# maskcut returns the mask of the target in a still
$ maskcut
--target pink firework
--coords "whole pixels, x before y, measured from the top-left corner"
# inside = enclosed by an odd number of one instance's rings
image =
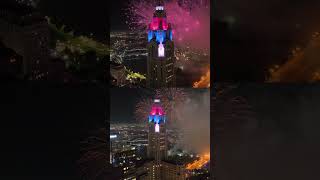
[[[161,99],[160,100],[160,102],[165,114],[169,117],[167,118],[173,119],[173,109],[180,104],[182,104],[186,101],[188,97],[188,93],[183,90],[184,89],[176,88],[164,88],[155,91],[155,98]],[[144,97],[146,98],[142,98],[136,105],[135,108],[135,112],[134,112],[136,120],[141,121],[146,121],[149,115],[155,100],[149,97]]]
[[[169,0],[165,2],[164,6],[167,16],[167,22],[172,24],[173,34],[173,39],[177,46],[187,46],[195,48],[209,49],[210,45],[210,1],[208,0],[178,1],[176,0]],[[130,29],[136,32],[141,33],[147,33],[147,26],[151,21],[155,10],[156,2],[155,0],[132,0],[128,5],[128,7],[125,11],[127,19],[126,23],[128,24]]]
[[[134,111],[135,118],[137,121],[141,121],[142,122],[147,120],[149,114],[152,107],[153,101],[153,99],[149,98],[144,98],[142,99],[136,104],[135,109],[135,113]]]
[[[156,90],[156,97],[160,99],[163,106],[168,115],[169,112],[172,111],[173,107],[174,106],[185,102],[188,96],[186,92],[181,88],[162,88],[164,89],[160,89]]]

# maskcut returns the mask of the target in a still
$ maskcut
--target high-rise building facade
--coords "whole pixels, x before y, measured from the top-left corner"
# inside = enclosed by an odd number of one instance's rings
[[[148,157],[151,161],[147,162],[143,167],[147,173],[144,175],[144,179],[153,180],[181,180],[185,179],[185,169],[183,165],[177,165],[173,163],[168,162],[167,154],[168,150],[167,147],[166,116],[165,112],[162,107],[159,99],[155,99],[152,107],[150,113],[148,120],[148,142],[147,153]]]
[[[148,119],[148,143],[147,154],[148,158],[153,160],[149,167],[149,177],[152,177],[152,179],[160,180],[162,175],[161,170],[161,161],[167,158],[167,145],[166,124],[166,118],[165,113],[161,106],[160,101],[159,99],[155,99]]]
[[[175,82],[175,73],[174,66],[175,62],[174,49],[173,36],[171,24],[167,22],[167,18],[166,13],[164,9],[163,3],[160,2],[156,7],[156,11],[155,11],[153,16],[152,21],[149,25],[148,30],[148,41],[147,50],[148,54],[147,61],[147,87],[151,88],[174,87],[176,83]]]
[[[169,180],[185,180],[186,178],[186,173],[185,166],[181,164],[180,165],[171,163],[170,162],[162,161],[161,165],[162,171],[162,179]]]
[[[166,116],[164,111],[162,107],[161,106],[160,101],[159,99],[155,99],[149,116],[148,123],[148,146],[147,150],[148,158],[151,159],[155,160],[155,162],[160,162],[161,160],[165,160],[167,157],[167,144],[166,123]]]

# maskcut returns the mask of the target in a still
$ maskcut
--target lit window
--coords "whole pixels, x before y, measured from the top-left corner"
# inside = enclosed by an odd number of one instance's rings
[[[162,6],[156,6],[156,10],[164,10],[164,7]]]
[[[156,124],[155,127],[155,132],[160,132],[160,129],[159,124]]]
[[[164,57],[165,55],[164,47],[162,43],[160,43],[158,49],[158,57]]]

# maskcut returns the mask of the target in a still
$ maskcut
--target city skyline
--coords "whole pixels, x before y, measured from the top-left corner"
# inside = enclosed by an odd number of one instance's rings
[[[154,173],[155,179],[162,179],[166,177],[172,177],[185,179],[192,176],[199,178],[201,174],[205,177],[209,177],[210,148],[209,145],[210,136],[209,103],[209,91],[206,89],[179,88],[163,88],[159,90],[148,90],[139,88],[111,88],[110,128],[111,154],[110,161],[116,167],[120,167],[124,169],[124,173],[123,178],[136,177],[147,178]],[[182,175],[180,176],[168,173],[172,171]],[[203,142],[199,142],[195,136],[201,137]],[[154,171],[149,171],[151,167],[155,167]],[[140,175],[143,171],[147,175]],[[119,163],[128,161],[131,163]],[[125,158],[121,160],[120,156]],[[168,168],[166,171],[162,168]]]
[[[118,87],[153,87],[158,88],[163,86],[168,87],[183,87],[206,88],[210,87],[210,50],[210,37],[210,11],[209,2],[199,1],[200,3],[193,1],[176,1],[172,0],[166,1],[158,8],[156,1],[151,0],[145,1],[138,1],[126,0],[124,1],[112,2],[111,6],[115,8],[110,12],[115,14],[110,19],[111,25],[110,39],[111,49],[111,71],[112,85]],[[160,24],[155,23],[158,19]],[[158,60],[163,59],[163,61]]]

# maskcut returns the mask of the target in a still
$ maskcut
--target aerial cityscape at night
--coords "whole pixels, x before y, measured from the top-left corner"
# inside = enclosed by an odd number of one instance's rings
[[[135,86],[156,88],[163,87],[183,87],[206,88],[210,86],[210,20],[210,2],[205,0],[193,1],[138,1],[125,0],[112,2],[113,7],[112,11],[110,39],[110,68],[113,86],[122,87],[124,86],[129,87]],[[158,71],[153,70],[158,69]]]
[[[319,166],[320,154],[320,0],[0,0],[0,72],[1,90],[0,95],[1,145],[0,158],[3,165],[0,180],[14,179],[53,180],[320,180]]]
[[[210,175],[210,148],[209,142],[210,138],[209,105],[209,91],[204,89],[203,90],[183,89],[161,89],[161,91],[155,91],[139,89],[123,88],[113,88],[111,91],[111,103],[112,105],[110,115],[110,162],[119,175],[119,179],[149,179],[153,177],[157,179],[209,179]],[[126,99],[126,107],[123,107],[124,99]],[[202,138],[201,142],[197,141],[198,137]]]
[[[6,0],[1,1],[0,12],[0,50],[1,64],[0,71],[1,77],[9,78],[17,80],[26,80],[37,81],[42,80],[58,82],[105,82],[106,73],[108,68],[107,63],[109,57],[109,53],[107,45],[107,28],[99,23],[94,24],[85,20],[84,15],[78,15],[79,11],[88,10],[98,7],[86,6],[85,8],[81,3],[77,2],[78,8],[73,8],[73,0],[63,4],[64,8],[60,9],[62,1],[54,1],[18,0],[15,1]],[[85,17],[93,17],[99,15],[91,13]],[[89,32],[88,26],[91,27]]]

